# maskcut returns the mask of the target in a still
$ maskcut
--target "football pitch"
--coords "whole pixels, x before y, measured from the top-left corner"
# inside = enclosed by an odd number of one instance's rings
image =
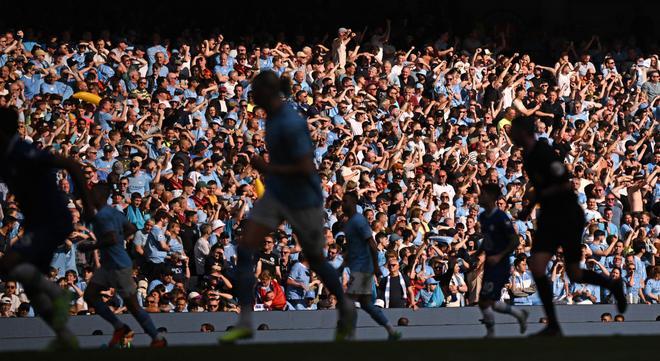
[[[426,340],[382,342],[303,343],[251,344],[238,345],[173,347],[162,349],[136,348],[119,350],[99,349],[92,349],[64,352],[37,351],[0,353],[2,360],[86,360],[101,361],[105,360],[120,361],[177,360],[181,361],[202,360],[227,360],[250,361],[254,360],[319,361],[376,360],[382,361],[419,360],[522,360],[530,361],[545,360],[561,361],[570,360],[626,361],[657,360],[660,356],[658,350],[659,336],[608,336],[602,337],[524,338]]]

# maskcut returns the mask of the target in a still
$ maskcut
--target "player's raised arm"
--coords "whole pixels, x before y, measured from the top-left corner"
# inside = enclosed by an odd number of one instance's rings
[[[83,212],[82,216],[85,221],[90,221],[96,211],[80,165],[76,162],[70,159],[55,155],[52,159],[51,167],[66,170],[74,183],[75,188],[83,203]]]

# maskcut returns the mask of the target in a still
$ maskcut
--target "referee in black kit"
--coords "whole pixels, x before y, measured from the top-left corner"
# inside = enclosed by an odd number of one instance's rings
[[[530,268],[537,286],[538,293],[543,303],[548,322],[547,327],[535,335],[542,336],[561,336],[561,331],[554,309],[552,288],[546,274],[546,267],[560,245],[563,249],[567,274],[573,282],[594,284],[609,289],[616,298],[618,310],[622,314],[627,307],[622,282],[611,280],[593,271],[580,269],[581,241],[586,219],[569,181],[569,175],[563,161],[546,141],[535,139],[535,123],[533,117],[518,117],[513,122],[511,131],[513,141],[523,148],[524,168],[535,190],[527,193],[530,202],[519,214],[520,219],[527,219],[536,204],[540,204],[540,211],[537,218],[537,230],[530,260]]]

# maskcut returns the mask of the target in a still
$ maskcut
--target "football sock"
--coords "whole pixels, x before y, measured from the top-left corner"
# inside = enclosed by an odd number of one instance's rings
[[[143,308],[139,308],[135,314],[133,315],[139,323],[145,332],[154,340],[160,337],[151,317],[149,315]]]
[[[119,320],[119,319],[109,307],[106,303],[99,299],[99,300],[95,301],[90,304],[94,308],[96,313],[112,325],[115,330],[117,330],[125,326],[125,324]]]

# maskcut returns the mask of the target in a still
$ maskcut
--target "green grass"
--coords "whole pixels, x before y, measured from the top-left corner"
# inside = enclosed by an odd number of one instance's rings
[[[625,361],[656,360],[660,359],[657,347],[660,338],[645,336],[614,336],[612,337],[584,337],[533,339],[453,340],[436,340],[384,342],[312,343],[252,344],[214,347],[208,346],[172,347],[165,349],[138,348],[122,350],[83,350],[72,352],[22,352],[0,353],[0,359],[14,361],[27,360],[31,361],[44,360],[130,361],[171,360],[185,361],[218,360],[245,361],[274,361],[278,360],[295,361],[343,361],[356,360],[399,361],[404,360],[437,361],[445,360],[462,361],[472,360],[489,361],[493,360],[558,361],[576,360],[587,361]]]

